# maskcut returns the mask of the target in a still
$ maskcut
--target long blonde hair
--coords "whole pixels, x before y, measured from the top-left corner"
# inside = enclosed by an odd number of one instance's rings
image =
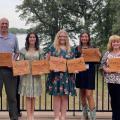
[[[115,41],[120,41],[120,36],[116,35],[113,35],[109,37],[109,41],[107,45],[107,47],[108,51],[112,51],[113,50],[112,43],[115,39]]]
[[[54,41],[53,45],[54,44],[55,49],[59,52],[60,52],[60,46],[59,37],[61,33],[65,33],[66,35],[66,48],[69,53],[71,50],[69,40],[68,34],[65,30],[62,30],[58,31],[58,32],[55,37]]]

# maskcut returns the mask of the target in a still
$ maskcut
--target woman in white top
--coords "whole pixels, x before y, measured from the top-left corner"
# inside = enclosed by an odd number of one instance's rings
[[[112,35],[109,39],[108,46],[108,50],[104,55],[101,62],[101,66],[104,72],[104,78],[106,81],[108,85],[108,89],[111,99],[112,116],[112,120],[120,120],[120,91],[119,93],[120,89],[120,72],[111,72],[111,70],[109,68],[108,63],[108,59],[113,58],[120,58],[120,36],[116,35]]]

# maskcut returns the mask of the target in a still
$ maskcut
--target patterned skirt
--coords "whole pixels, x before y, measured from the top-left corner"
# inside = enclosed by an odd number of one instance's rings
[[[51,95],[56,96],[61,95],[59,96],[67,95],[76,96],[75,80],[75,76],[74,74],[70,74],[62,72],[51,72],[48,76],[46,84],[46,89],[47,93]]]
[[[42,91],[41,78],[40,76],[25,75],[23,77],[22,75],[19,86],[19,91],[18,91],[20,95],[28,97],[34,97],[41,96]]]

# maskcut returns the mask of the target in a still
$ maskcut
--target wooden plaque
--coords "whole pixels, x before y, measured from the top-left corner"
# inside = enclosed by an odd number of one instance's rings
[[[23,60],[19,61],[14,61],[12,62],[13,66],[13,75],[15,76],[19,75],[23,75],[30,74],[30,72],[29,61],[27,60]]]
[[[32,62],[32,75],[39,75],[46,74],[50,72],[49,68],[49,64],[48,60],[35,60],[33,61]]]
[[[5,67],[12,67],[12,54],[10,53],[0,53],[0,66]]]
[[[97,52],[100,50],[97,48],[89,48],[87,49],[82,49],[82,52],[85,62],[99,62],[100,61],[100,57]]]
[[[109,59],[108,60],[108,65],[110,69],[111,72],[120,72],[120,58],[111,58]]]
[[[49,61],[50,65],[50,70],[56,71],[60,72],[58,71],[65,72],[66,72],[66,59],[57,57],[52,57],[51,55],[50,59],[50,63]]]
[[[86,70],[86,66],[84,60],[84,59],[85,58],[81,57],[79,58],[68,60],[67,61],[68,72],[70,73],[74,73],[82,71],[85,71]]]

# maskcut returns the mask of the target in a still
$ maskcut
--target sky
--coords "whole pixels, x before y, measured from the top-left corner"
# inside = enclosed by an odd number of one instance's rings
[[[23,28],[27,28],[29,27],[25,25],[25,21],[21,20],[19,17],[19,11],[17,14],[16,9],[16,5],[17,5],[21,4],[22,0],[0,0],[0,18],[4,17],[7,18],[8,18],[8,19],[10,23],[9,22],[10,26],[10,27]]]

